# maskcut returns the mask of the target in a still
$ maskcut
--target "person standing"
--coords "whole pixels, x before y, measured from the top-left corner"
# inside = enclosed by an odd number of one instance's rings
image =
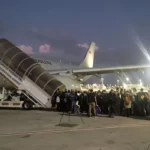
[[[76,104],[77,97],[74,91],[72,89],[71,92],[69,96],[70,103],[70,107],[71,113],[74,113]]]
[[[88,115],[88,99],[87,92],[85,91],[82,93],[81,93],[79,101],[80,109],[81,113],[86,112]]]
[[[124,98],[125,96],[124,89],[121,89],[120,94],[120,116],[123,116],[124,110]]]
[[[99,90],[96,95],[96,97],[97,103],[101,110],[101,113],[104,113],[103,108],[103,103],[102,94],[100,90]]]
[[[88,113],[90,118],[92,116],[92,112],[93,112],[93,116],[96,116],[96,108],[95,107],[97,103],[96,101],[96,97],[92,89],[91,89],[88,94],[88,103],[89,108],[88,111],[89,109]]]
[[[131,104],[132,106],[131,100],[131,96],[130,92],[126,91],[124,99],[124,104],[126,115],[126,117],[130,117],[131,113],[131,110],[130,112],[131,108]]]
[[[147,96],[145,96],[147,103],[147,107],[146,105],[147,111],[147,115],[150,115],[150,90],[147,90],[149,91],[145,94]]]
[[[117,98],[114,90],[111,90],[108,97],[110,97],[108,99],[108,103],[109,117],[115,118],[114,117],[116,104],[116,100]]]
[[[132,115],[137,115],[138,114],[137,103],[137,92],[136,88],[133,88],[132,93]]]
[[[141,91],[137,93],[138,106],[139,110],[139,115],[142,116],[146,116],[146,109],[147,111],[146,106],[146,98],[145,97],[146,95],[143,88],[140,90]]]

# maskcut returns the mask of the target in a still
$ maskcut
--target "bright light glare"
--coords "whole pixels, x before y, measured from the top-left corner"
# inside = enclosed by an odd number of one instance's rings
[[[142,86],[143,84],[141,81],[140,85]]]
[[[124,82],[123,85],[125,88],[127,86]]]
[[[129,78],[126,78],[127,81],[129,81]]]
[[[136,44],[145,56],[150,62],[150,56],[142,43],[138,36],[136,36],[135,41]]]

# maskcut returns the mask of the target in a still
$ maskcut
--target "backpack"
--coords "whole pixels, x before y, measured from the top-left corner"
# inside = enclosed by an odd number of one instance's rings
[[[129,96],[125,96],[125,97],[124,101],[125,105],[129,105],[130,103],[130,97]]]

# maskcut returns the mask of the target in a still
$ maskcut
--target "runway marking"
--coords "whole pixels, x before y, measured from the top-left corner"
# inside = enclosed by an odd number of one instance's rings
[[[123,128],[138,127],[150,126],[150,122],[149,124],[126,124],[118,126],[118,125],[107,126],[103,127],[87,128],[82,128],[70,129],[72,128],[64,129],[58,129],[60,130],[56,129],[42,130],[29,131],[17,132],[8,133],[0,134],[0,137],[9,136],[16,136],[27,135],[25,134],[30,135],[37,134],[52,133],[60,133],[71,132],[86,131],[101,130],[106,129],[110,129]]]

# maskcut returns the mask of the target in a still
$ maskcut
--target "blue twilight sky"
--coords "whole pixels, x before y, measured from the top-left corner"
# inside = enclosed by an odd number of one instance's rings
[[[85,48],[77,46],[77,44],[88,44],[92,41],[96,42],[97,46],[100,48],[96,51],[95,64],[102,66],[123,65],[132,65],[149,63],[147,57],[145,56],[137,45],[137,37],[144,46],[148,53],[150,53],[150,0],[25,0],[4,0],[0,6],[0,36],[8,39],[18,46],[22,45],[25,49],[30,49],[29,52],[33,51],[37,55],[41,55],[49,59],[63,59],[66,61],[70,61],[77,63],[82,60],[86,52]],[[39,54],[39,47],[44,45],[46,44],[48,48],[43,48]],[[48,53],[42,50],[44,49],[51,51]]]

